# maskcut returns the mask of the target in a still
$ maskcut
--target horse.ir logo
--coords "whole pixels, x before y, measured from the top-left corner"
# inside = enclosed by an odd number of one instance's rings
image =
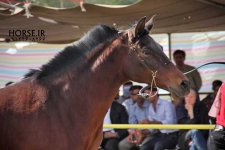
[[[26,29],[21,29],[23,30],[17,29],[10,29],[8,33],[8,37],[6,41],[25,41],[40,42],[45,40],[45,32],[44,30]]]

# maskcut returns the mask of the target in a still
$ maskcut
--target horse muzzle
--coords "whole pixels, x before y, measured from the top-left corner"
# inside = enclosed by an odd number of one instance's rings
[[[187,80],[183,80],[180,85],[181,90],[184,91],[184,95],[187,95],[190,91],[190,82]]]
[[[187,80],[182,80],[180,84],[175,88],[173,87],[169,87],[168,89],[171,93],[171,94],[176,96],[177,97],[183,97],[187,95],[190,91],[190,82]]]

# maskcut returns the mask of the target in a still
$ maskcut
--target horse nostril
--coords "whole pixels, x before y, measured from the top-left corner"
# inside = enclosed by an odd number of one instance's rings
[[[181,88],[187,90],[190,88],[190,82],[186,80],[183,80],[181,83]]]

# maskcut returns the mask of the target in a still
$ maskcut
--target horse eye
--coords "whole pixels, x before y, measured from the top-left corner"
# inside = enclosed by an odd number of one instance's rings
[[[172,62],[167,61],[163,63],[166,65],[168,65]]]
[[[146,55],[150,55],[151,53],[149,49],[145,48],[143,48],[142,51],[142,53]]]

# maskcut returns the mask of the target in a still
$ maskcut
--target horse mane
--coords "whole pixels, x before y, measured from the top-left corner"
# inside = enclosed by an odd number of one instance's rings
[[[33,76],[40,73],[41,71],[38,69],[31,69],[24,75],[23,79],[25,79]]]
[[[64,69],[66,65],[72,64],[72,63],[76,62],[77,65],[81,62],[77,61],[80,57],[84,56],[100,44],[104,43],[113,39],[118,35],[118,31],[115,28],[104,25],[98,25],[91,30],[78,41],[74,42],[73,45],[67,47],[62,51],[57,54],[54,58],[40,68],[40,71],[37,76],[37,79],[42,79],[42,78],[58,72]]]

